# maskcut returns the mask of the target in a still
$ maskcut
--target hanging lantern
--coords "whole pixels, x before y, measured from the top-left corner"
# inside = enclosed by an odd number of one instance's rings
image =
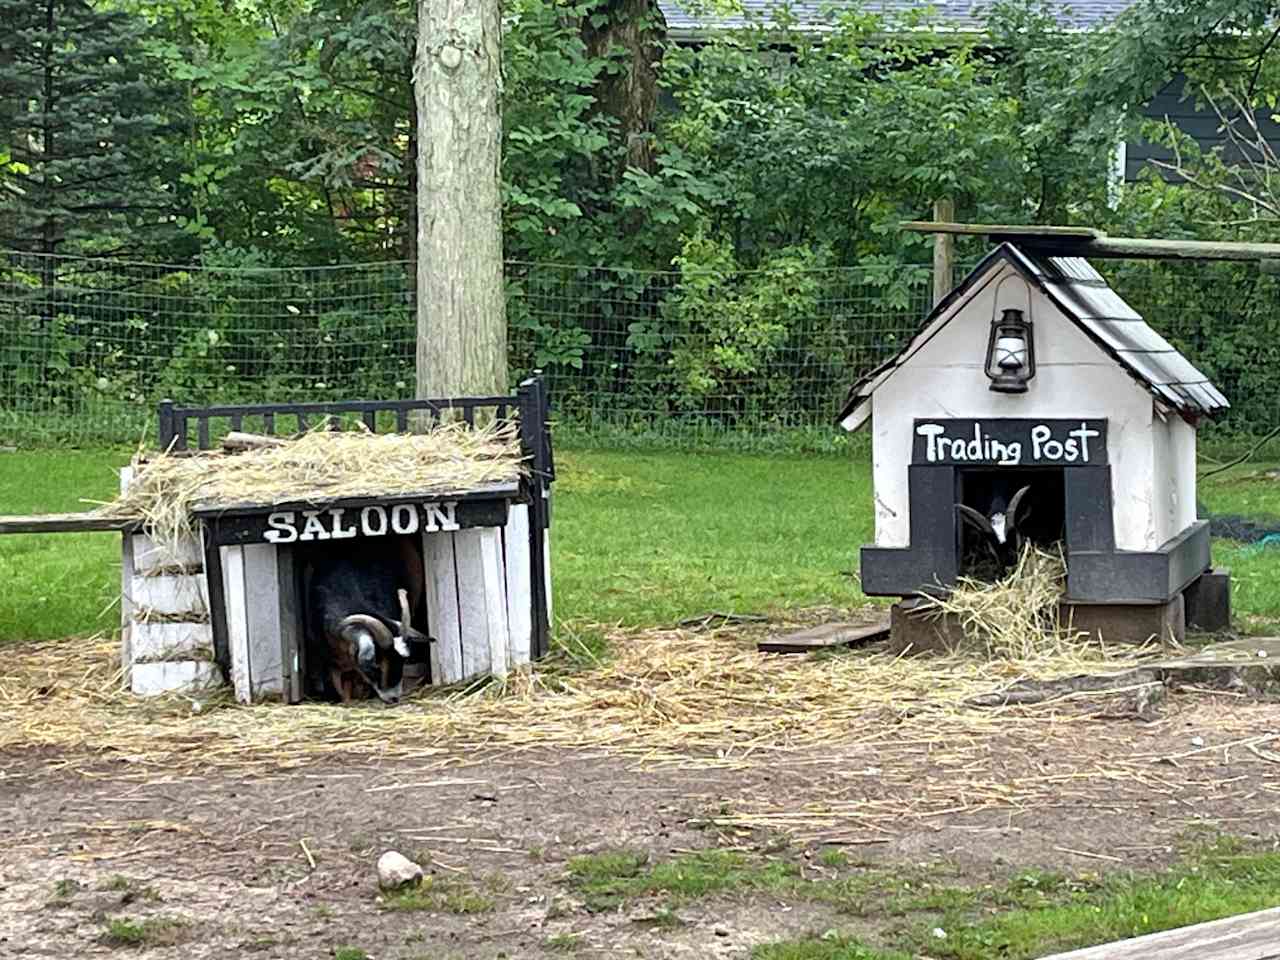
[[[1032,324],[1025,318],[1022,310],[1009,308],[1004,310],[999,320],[993,319],[987,351],[986,374],[991,381],[990,390],[1003,393],[1027,393],[1029,382],[1035,375],[1035,362]]]

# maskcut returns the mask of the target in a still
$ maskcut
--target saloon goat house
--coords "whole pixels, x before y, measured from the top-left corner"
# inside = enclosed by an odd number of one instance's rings
[[[1209,570],[1209,530],[1196,516],[1196,429],[1201,420],[1227,410],[1228,402],[1218,389],[1121,299],[1085,259],[1026,249],[1009,242],[1000,244],[934,309],[896,355],[852,386],[839,418],[845,430],[871,429],[876,542],[862,548],[861,581],[867,594],[905,597],[948,589],[962,575],[980,576],[980,553],[972,548],[974,529],[983,525],[1045,545],[1062,544],[1068,563],[1066,600],[1079,613],[1092,607],[1173,609]]]

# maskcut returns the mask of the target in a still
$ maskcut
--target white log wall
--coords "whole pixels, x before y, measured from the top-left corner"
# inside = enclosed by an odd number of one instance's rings
[[[203,570],[201,544],[195,537],[185,538],[172,548],[163,548],[145,534],[128,533],[123,536],[121,580],[122,602],[121,658],[130,691],[141,696],[200,693],[223,685],[220,673],[215,663],[212,631],[209,619],[207,586]],[[126,489],[132,478],[132,467],[121,470],[121,491]]]

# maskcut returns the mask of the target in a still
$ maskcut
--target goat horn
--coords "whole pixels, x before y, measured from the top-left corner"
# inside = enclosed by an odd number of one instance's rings
[[[402,588],[397,590],[397,594],[401,613],[401,629],[403,633],[411,627],[411,611],[406,590]]]
[[[1028,485],[1018,490],[1012,498],[1006,513],[1011,527],[1017,524],[1019,509],[1023,499],[1030,490],[1030,486]]]
[[[985,533],[991,536],[995,536],[995,531],[989,519],[978,511],[965,504],[957,503],[954,508],[960,513],[962,518],[970,521]]]
[[[391,647],[393,643],[393,635],[385,623],[375,617],[365,614],[353,614],[343,619],[338,626],[338,632],[343,633],[352,628],[357,628],[372,634],[374,641],[378,647],[385,650]]]

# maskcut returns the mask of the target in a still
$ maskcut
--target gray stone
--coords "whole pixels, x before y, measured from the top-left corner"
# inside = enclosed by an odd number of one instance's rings
[[[1231,629],[1231,593],[1230,570],[1223,568],[1213,568],[1192,582],[1184,591],[1187,626],[1195,630],[1214,633]]]
[[[1179,594],[1167,603],[1145,604],[1103,604],[1063,603],[1060,612],[1061,623],[1074,630],[1090,634],[1092,639],[1110,643],[1130,643],[1139,644],[1154,640],[1181,644],[1185,638],[1185,618],[1183,596]]]
[[[395,851],[387,851],[379,859],[377,863],[377,870],[380,887],[385,890],[393,890],[422,879],[424,873],[422,867]]]

